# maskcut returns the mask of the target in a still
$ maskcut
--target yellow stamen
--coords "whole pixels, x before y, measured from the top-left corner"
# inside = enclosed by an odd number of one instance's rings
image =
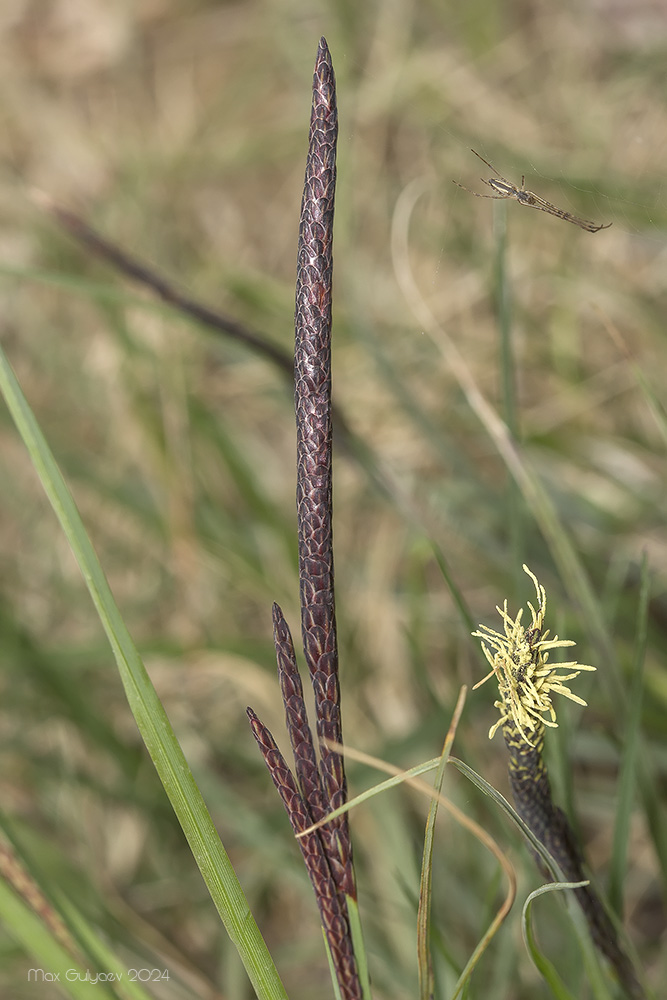
[[[573,693],[564,683],[577,677],[581,671],[593,671],[596,667],[579,664],[575,661],[555,664],[548,664],[549,653],[552,649],[574,645],[572,640],[549,639],[549,630],[543,630],[546,608],[546,592],[525,564],[522,569],[533,579],[537,597],[537,610],[528,602],[531,615],[531,625],[526,629],[521,623],[524,609],[520,609],[515,619],[510,618],[505,600],[503,607],[497,609],[503,620],[503,634],[483,625],[472,635],[481,638],[483,651],[493,670],[473,687],[473,691],[495,674],[499,687],[500,699],[495,704],[502,716],[491,728],[489,735],[491,739],[499,727],[510,720],[527,743],[533,747],[544,726],[557,727],[556,716],[550,696],[552,692],[560,694],[581,705],[586,705],[585,701]],[[567,674],[556,673],[569,669]]]

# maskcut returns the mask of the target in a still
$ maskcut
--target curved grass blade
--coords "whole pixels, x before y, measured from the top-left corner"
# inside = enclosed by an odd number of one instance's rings
[[[534,964],[551,989],[557,1000],[577,1000],[562,981],[555,967],[539,948],[532,928],[531,911],[534,900],[545,893],[564,889],[581,887],[584,883],[549,883],[530,893],[524,904],[522,912],[522,930],[524,941]]]
[[[464,762],[451,756],[450,761],[459,771],[465,775],[482,791],[498,804],[521,831],[535,854],[539,855],[555,881],[550,885],[557,886],[571,885],[565,879],[557,862],[507,800],[492,786]],[[572,922],[576,938],[582,950],[587,975],[598,1000],[608,1000],[609,996],[602,972],[601,961],[592,941],[588,924],[581,909],[574,899],[568,896],[568,915]]]

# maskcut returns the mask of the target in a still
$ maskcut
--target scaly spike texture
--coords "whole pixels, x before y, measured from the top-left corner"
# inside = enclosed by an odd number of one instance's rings
[[[297,501],[302,638],[305,656],[314,689],[323,787],[327,812],[339,807],[346,801],[346,783],[342,756],[325,745],[324,739],[342,743],[335,610],[332,529],[331,326],[333,218],[336,171],[337,113],[333,66],[325,40],[321,38],[315,66],[309,144],[299,230],[295,316],[295,403],[297,423]],[[355,892],[347,816],[342,816],[323,833],[332,870],[341,891],[354,896]]]
[[[321,781],[312,734],[308,721],[301,680],[298,670],[291,632],[280,607],[274,603],[273,608],[273,634],[277,658],[279,682],[286,714],[286,724],[295,760],[296,774],[300,790],[306,803],[313,822],[319,822],[326,814],[324,807]]]
[[[326,935],[343,1000],[361,1000],[362,994],[352,947],[347,914],[341,910],[340,899],[318,831],[297,838],[316,898],[322,924]],[[312,822],[308,807],[287,764],[270,732],[249,707],[247,713],[252,730],[275,786],[283,802],[295,834],[301,834]]]
[[[315,66],[309,145],[298,243],[295,324],[295,403],[297,423],[297,505],[302,638],[315,698],[320,755],[320,766],[309,726],[291,633],[279,605],[273,605],[274,640],[288,732],[295,760],[297,780],[293,776],[268,731],[251,710],[247,710],[254,735],[297,834],[346,801],[346,786],[342,756],[329,748],[324,740],[342,742],[334,597],[332,531],[331,310],[332,244],[337,126],[334,74],[329,51],[322,37]],[[358,1000],[362,995],[351,938],[346,895],[356,896],[347,815],[324,825],[299,841],[316,897],[343,1000]]]
[[[569,640],[549,639],[544,627],[547,593],[524,564],[524,570],[533,580],[537,596],[537,609],[529,604],[532,620],[528,629],[521,625],[523,608],[513,620],[507,612],[507,601],[498,611],[503,619],[504,635],[483,625],[474,635],[482,639],[484,652],[493,669],[476,687],[495,674],[499,685],[500,699],[495,702],[501,717],[489,732],[491,738],[500,726],[509,752],[509,776],[517,812],[557,862],[567,881],[577,882],[586,880],[585,863],[574,832],[565,814],[553,801],[543,751],[546,727],[556,727],[556,717],[550,694],[556,692],[582,705],[587,704],[563,684],[577,677],[580,671],[596,669],[573,661],[562,664],[548,664],[549,650],[575,644]],[[629,958],[622,949],[616,930],[595,890],[590,885],[573,890],[585,915],[596,947],[607,957],[628,997],[639,1000],[645,996]],[[537,859],[545,877],[550,877],[541,861]]]

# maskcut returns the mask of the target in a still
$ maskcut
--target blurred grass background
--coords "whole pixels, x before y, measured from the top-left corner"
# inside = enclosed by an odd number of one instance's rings
[[[506,217],[505,292],[510,294],[520,438],[592,583],[610,641],[628,685],[637,628],[639,562],[646,551],[652,578],[642,727],[655,807],[664,809],[667,597],[665,439],[640,384],[664,399],[667,104],[664,87],[667,11],[654,0],[594,0],[556,5],[537,0],[455,3],[270,0],[242,3],[58,0],[48,5],[6,0],[0,12],[0,255],[3,344],[68,479],[114,590],[294,1000],[331,996],[316,910],[288,824],[248,729],[244,709],[250,702],[282,741],[282,717],[271,638],[271,601],[279,601],[296,635],[298,628],[293,403],[283,378],[268,363],[176,316],[82,251],[30,202],[31,188],[46,192],[189,291],[291,350],[296,242],[315,51],[320,34],[327,36],[337,74],[340,127],[335,257],[334,394],[350,425],[375,453],[417,515],[407,520],[397,499],[379,496],[365,468],[339,452],[335,480],[336,577],[345,735],[349,742],[406,767],[438,753],[460,683],[474,683],[486,671],[437,567],[429,539],[438,542],[475,620],[497,627],[494,606],[508,596],[513,612],[532,592],[519,569],[524,559],[548,589],[551,627],[578,642],[576,658],[599,667],[578,686],[590,708],[561,707],[551,770],[562,802],[573,796],[589,859],[603,882],[609,862],[627,705],[611,688],[590,621],[556,568],[553,553],[443,358],[439,338],[426,336],[402,295],[389,244],[397,200],[415,178],[425,183],[409,229],[409,261],[421,294],[494,406],[502,410],[497,261]],[[73,898],[131,966],[169,968],[173,978],[154,987],[155,997],[248,997],[247,985],[139,739],[110,653],[79,575],[4,407],[1,420],[0,706],[0,806],[46,881]],[[415,909],[426,802],[394,791],[352,816],[362,909],[377,1000],[416,995]],[[495,863],[443,817],[435,876],[435,920],[441,939],[440,971],[465,962],[497,903]],[[631,828],[626,923],[654,984],[665,980],[665,912],[658,851],[638,802]],[[471,995],[497,999],[542,996],[512,916],[477,969]],[[542,214],[474,198],[450,181],[485,192],[471,145],[507,176],[569,211],[613,227],[593,236]],[[496,714],[490,685],[470,695],[454,751],[506,792],[504,746],[485,737]],[[540,881],[516,834],[462,778],[452,777],[450,793],[506,846],[520,871],[523,896]],[[558,902],[540,906],[542,941],[576,992],[581,960]],[[27,983],[28,957],[0,930],[0,994],[51,1000],[50,987]],[[352,794],[378,778],[350,765]]]

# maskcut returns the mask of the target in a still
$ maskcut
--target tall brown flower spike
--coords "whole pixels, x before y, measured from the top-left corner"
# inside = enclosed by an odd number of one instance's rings
[[[337,116],[334,73],[326,41],[321,38],[315,67],[308,153],[298,243],[295,320],[295,402],[297,426],[297,503],[301,624],[304,653],[314,691],[319,747],[319,766],[307,717],[291,634],[280,608],[274,604],[273,619],[279,678],[286,711],[286,721],[296,764],[296,782],[265,725],[248,709],[252,729],[297,834],[346,802],[346,785],[342,755],[330,749],[325,741],[342,742],[334,593],[332,533],[331,317],[333,220],[336,167]],[[346,814],[299,841],[316,896],[343,1000],[362,997],[349,928],[347,897],[356,897],[348,824]]]
[[[295,322],[295,400],[297,427],[297,500],[301,621],[304,652],[314,690],[324,792],[327,811],[340,807],[347,797],[342,755],[329,749],[321,739],[342,743],[334,589],[332,526],[331,319],[336,140],[338,131],[334,73],[325,40],[321,39],[313,82],[313,103],[298,245]],[[354,896],[347,815],[334,822],[334,829],[324,830],[330,862],[340,870],[340,888]]]

